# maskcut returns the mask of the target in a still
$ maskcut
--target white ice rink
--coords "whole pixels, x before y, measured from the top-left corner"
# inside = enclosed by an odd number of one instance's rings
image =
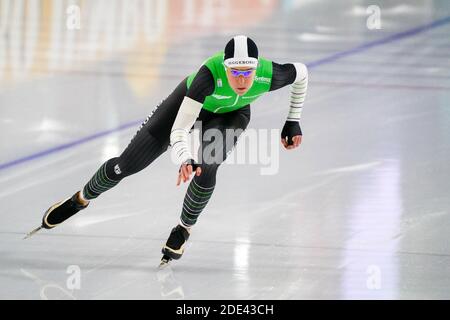
[[[442,0],[380,1],[288,0],[68,1],[58,0],[38,1],[0,0],[0,299],[424,299],[450,299],[450,2]],[[271,164],[276,174],[260,174],[267,164],[224,164],[219,170],[214,195],[194,228],[184,256],[162,272],[157,270],[162,246],[178,220],[187,184],[175,187],[178,168],[167,152],[141,173],[128,178],[90,204],[89,208],[51,231],[46,230],[25,241],[22,236],[39,224],[46,208],[80,189],[104,161],[121,153],[143,120],[160,100],[166,97],[181,79],[198,68],[202,61],[220,49],[234,34],[246,34],[258,43],[260,55],[280,63],[303,61],[310,69],[309,88],[302,117],[303,143],[299,149],[286,152],[277,139]],[[281,129],[289,109],[289,89],[285,88],[266,95],[252,105],[251,129]],[[369,5],[378,5],[381,25],[377,26],[377,9]]]

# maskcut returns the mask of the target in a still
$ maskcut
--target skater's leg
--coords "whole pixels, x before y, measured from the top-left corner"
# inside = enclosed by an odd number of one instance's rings
[[[110,159],[103,164],[84,187],[82,193],[82,197],[87,200],[91,200],[96,198],[101,194],[109,190],[118,184],[123,179],[142,170],[152,163],[155,159],[161,155],[167,148],[149,133],[145,131],[140,131],[120,156]]]
[[[191,227],[196,223],[199,216],[209,201],[213,193],[216,183],[216,176],[219,166],[225,161],[228,154],[235,146],[240,135],[246,129],[250,119],[250,105],[234,112],[227,114],[215,117],[203,125],[203,134],[201,147],[198,151],[202,153],[198,158],[202,160],[200,164],[202,172],[200,176],[195,175],[189,185],[184,200],[180,220],[182,225],[187,228]],[[207,132],[212,129],[219,133],[220,139],[216,139],[214,132]],[[216,150],[222,150],[221,154],[215,154]],[[231,132],[226,130],[233,130],[234,134],[230,135]]]
[[[43,218],[43,227],[48,229],[52,228],[66,220],[81,210],[87,207],[89,201],[96,198],[101,194],[109,190],[115,186],[124,178],[138,172],[146,167],[167,149],[167,146],[161,143],[146,131],[142,129],[134,138],[122,154],[118,157],[110,159],[103,164],[85,186],[81,192],[78,192],[69,199],[61,203],[57,203],[48,209]]]
[[[201,162],[199,163],[202,171],[200,176],[194,176],[189,185],[184,200],[180,220],[180,224],[173,228],[167,241],[162,250],[163,256],[160,267],[164,267],[171,259],[180,259],[184,251],[184,246],[189,237],[190,229],[197,221],[200,214],[206,206],[212,195],[216,184],[216,175],[218,169],[237,142],[238,137],[246,128],[250,119],[250,106],[247,107],[225,115],[216,115],[212,116],[208,115],[206,123],[203,123],[203,131],[201,148],[199,149]],[[213,129],[220,132],[219,139],[208,139],[208,129]],[[230,140],[226,133],[226,129],[236,130],[236,134]],[[210,150],[223,150],[219,155],[211,154]]]
[[[149,165],[168,148],[169,142],[170,131],[182,101],[186,93],[186,78],[177,87],[173,92],[154,109],[151,115],[147,118],[123,153],[119,157],[113,158],[105,162],[97,171],[81,191],[74,194],[71,198],[53,205],[45,212],[42,222],[42,227],[48,229],[52,228],[69,218],[81,210],[87,207],[89,200],[94,199],[104,192],[114,187],[124,178],[140,171]]]
[[[213,164],[211,165],[201,165],[202,172],[200,176],[194,176],[189,185],[184,198],[180,221],[184,227],[189,228],[195,224],[200,214],[206,206],[212,196],[216,182],[216,175],[219,164]]]

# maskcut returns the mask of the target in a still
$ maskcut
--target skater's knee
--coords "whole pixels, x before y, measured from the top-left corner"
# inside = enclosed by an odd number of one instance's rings
[[[221,164],[215,163],[211,164],[205,163],[201,163],[200,165],[202,172],[216,172],[218,169],[220,165]]]
[[[195,178],[201,185],[205,187],[209,187],[215,185],[216,181],[216,176],[219,165],[215,164],[211,165],[212,164],[200,164],[201,169],[201,173],[200,176],[196,176]]]
[[[106,164],[106,173],[107,177],[113,180],[119,181],[121,180],[130,174],[127,170],[127,168],[124,164],[120,157],[116,157],[108,160]]]

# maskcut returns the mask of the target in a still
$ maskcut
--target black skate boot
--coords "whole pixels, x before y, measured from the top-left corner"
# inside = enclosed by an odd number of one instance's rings
[[[79,200],[79,191],[70,198],[62,202],[57,203],[50,207],[45,213],[42,222],[42,228],[47,229],[51,229],[55,227],[75,214],[81,210],[85,209],[89,204],[83,205]]]
[[[185,228],[180,225],[173,228],[167,241],[165,245],[162,249],[163,256],[161,260],[161,264],[167,264],[170,260],[174,259],[175,260],[180,259],[183,254],[184,250],[185,243],[186,243],[190,235],[189,231]]]
[[[78,200],[79,191],[70,198],[64,201],[56,203],[48,209],[45,213],[43,217],[41,226],[28,233],[24,239],[28,238],[41,229],[51,229],[55,227],[75,214],[81,210],[85,209],[89,204],[84,205]]]

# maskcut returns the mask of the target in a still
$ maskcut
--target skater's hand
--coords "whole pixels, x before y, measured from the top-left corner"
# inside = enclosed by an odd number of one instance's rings
[[[302,139],[302,135],[292,136],[292,141],[291,145],[288,144],[287,139],[281,139],[281,142],[285,148],[289,150],[297,148],[301,143]]]
[[[299,123],[296,121],[286,121],[281,133],[281,142],[284,147],[288,150],[294,149],[298,147],[301,143],[302,139],[302,132]]]
[[[189,160],[184,163],[180,166],[177,182],[177,186],[180,185],[181,181],[186,182],[190,179],[190,177],[195,170],[196,175],[200,177],[201,171],[201,167],[192,160]]]

